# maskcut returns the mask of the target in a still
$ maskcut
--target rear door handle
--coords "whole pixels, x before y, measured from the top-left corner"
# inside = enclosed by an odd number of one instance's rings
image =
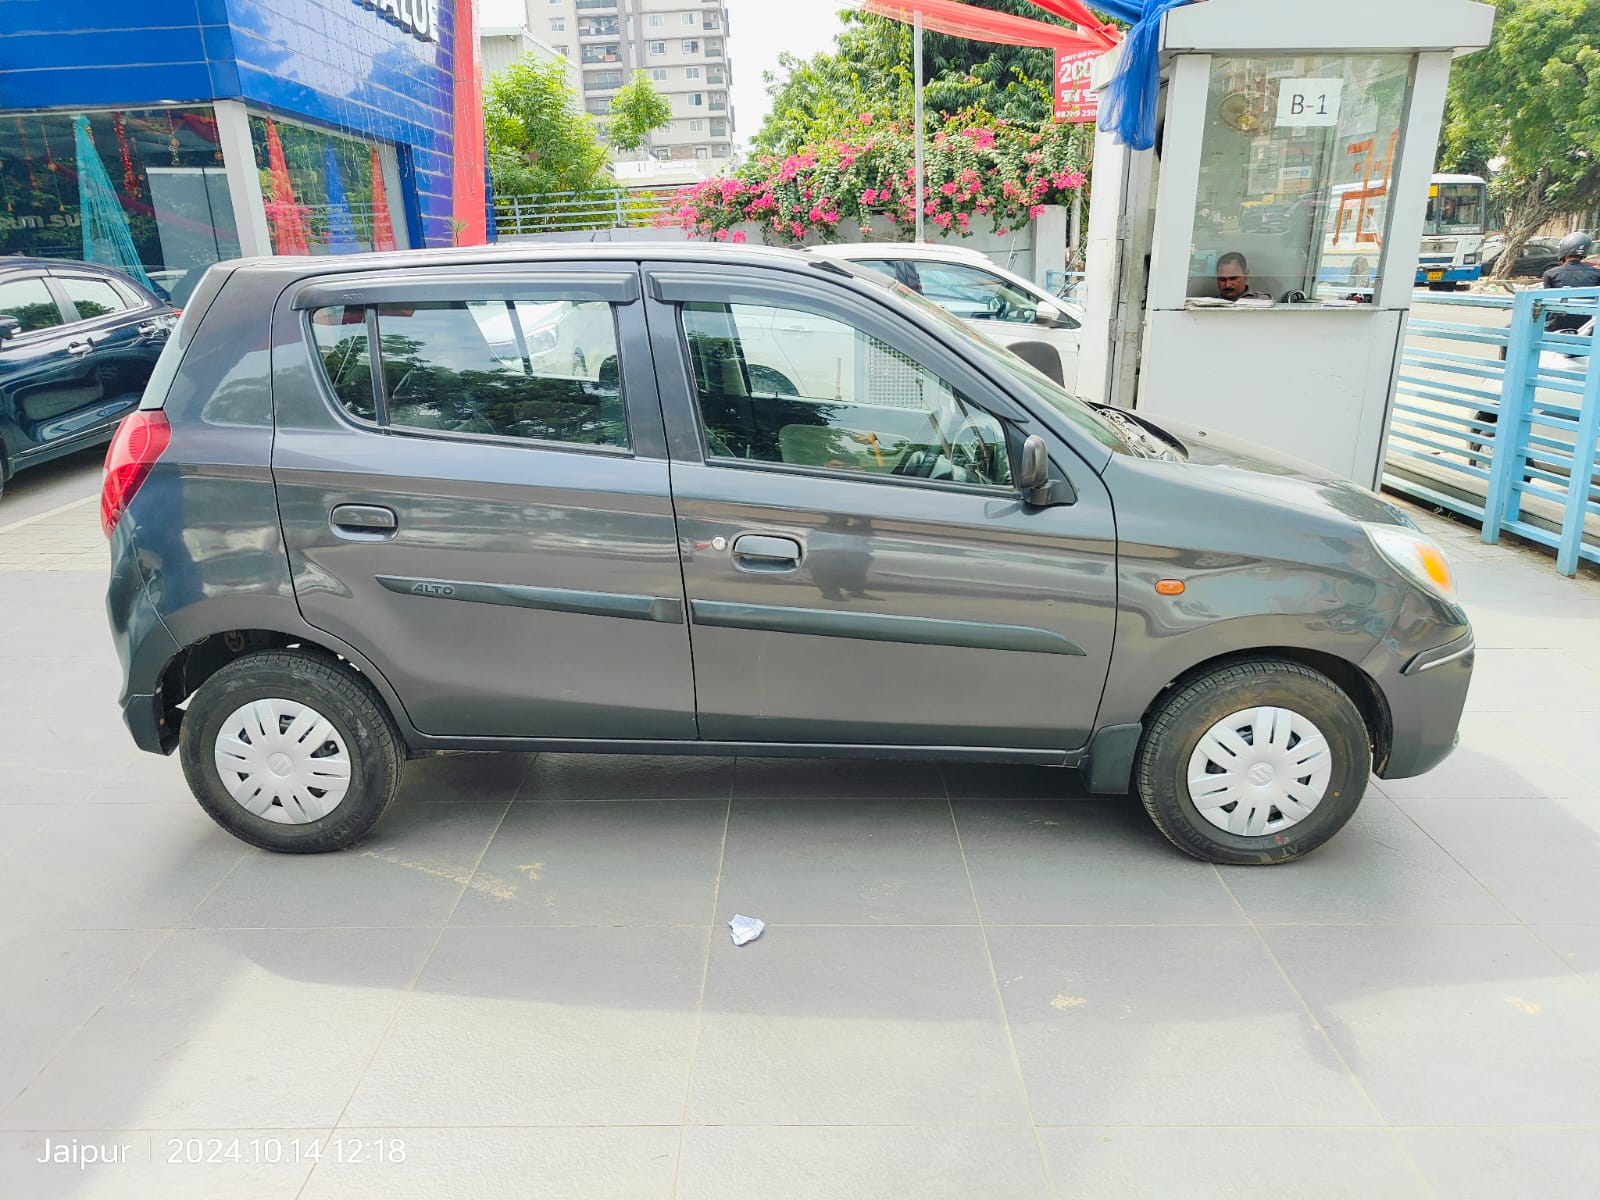
[[[761,571],[788,571],[798,568],[802,554],[802,548],[796,540],[786,537],[765,535],[747,534],[736,538],[733,545],[733,555],[736,565],[746,570]]]
[[[397,513],[383,506],[344,504],[335,507],[332,511],[330,521],[333,531],[339,536],[348,540],[371,541],[381,541],[393,538],[398,528]]]
[[[67,344],[66,348],[69,354],[80,358],[87,355],[93,351],[94,347],[92,342],[88,341],[80,341]]]

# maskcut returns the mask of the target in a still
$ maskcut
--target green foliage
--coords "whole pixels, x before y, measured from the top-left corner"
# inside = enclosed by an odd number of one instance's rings
[[[880,123],[911,122],[913,106],[911,31],[908,26],[882,18],[843,12],[845,27],[837,39],[837,49],[805,60],[787,52],[779,56],[779,73],[767,72],[763,75],[772,108],[750,145],[754,153],[784,155],[840,135],[856,125],[861,114],[867,113]]]
[[[567,82],[564,66],[558,62],[542,62],[529,54],[489,82],[484,99],[487,157],[493,187],[497,195],[514,196],[586,191],[606,183],[607,150],[598,138],[595,126]]]
[[[1487,166],[1492,159],[1504,159],[1492,183],[1497,199],[1507,211],[1507,246],[1500,262],[1507,270],[1525,238],[1557,214],[1582,210],[1600,201],[1600,0],[1498,0],[1496,26],[1490,47],[1457,62],[1452,73],[1440,164],[1454,169]]]
[[[623,151],[635,151],[645,147],[652,132],[665,128],[670,124],[672,113],[670,102],[657,90],[643,70],[636,70],[628,83],[614,95],[609,105],[607,126],[611,146]]]
[[[949,115],[968,108],[980,108],[996,117],[1018,123],[1041,125],[1053,119],[1054,91],[1054,52],[1046,49],[1000,45],[929,33],[925,42],[925,102],[930,110]],[[971,6],[1066,27],[1066,23],[1026,0],[969,0]]]
[[[914,104],[912,27],[887,18],[845,11],[836,49],[804,60],[788,54],[780,56],[778,74],[765,74],[772,110],[751,144],[756,153],[787,154],[849,132],[863,112],[881,123],[911,122]],[[924,44],[924,99],[930,122],[974,109],[1012,123],[1042,126],[1052,119],[1054,56],[1050,50],[997,45],[927,32]],[[969,0],[973,6],[1056,24],[1066,24],[1026,0]]]

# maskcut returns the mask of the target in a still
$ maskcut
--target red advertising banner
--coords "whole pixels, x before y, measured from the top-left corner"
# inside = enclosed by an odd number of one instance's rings
[[[1072,50],[1058,48],[1056,61],[1055,120],[1076,124],[1096,122],[1098,116],[1099,96],[1091,87],[1092,64],[1105,52],[1101,50]]]

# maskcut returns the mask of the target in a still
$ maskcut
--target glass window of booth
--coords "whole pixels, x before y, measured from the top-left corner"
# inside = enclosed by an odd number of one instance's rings
[[[1302,303],[1342,306],[1370,301],[1386,266],[1389,197],[1403,148],[1401,134],[1414,59],[1406,55],[1335,56],[1302,55],[1282,58],[1216,57],[1212,64],[1187,292],[1190,305]],[[1402,269],[1411,267],[1408,254],[1397,259]]]
[[[156,109],[72,112],[8,113],[0,117],[0,254],[96,261],[126,272],[179,304],[209,264],[241,254],[214,113],[209,107],[172,107]]]

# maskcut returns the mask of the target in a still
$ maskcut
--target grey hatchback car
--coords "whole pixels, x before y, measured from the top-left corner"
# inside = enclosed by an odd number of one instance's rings
[[[1372,492],[1260,456],[1215,434],[1087,405],[920,297],[872,273],[800,252],[682,244],[520,247],[220,264],[198,285],[137,411],[123,423],[108,457],[102,512],[112,551],[108,612],[126,678],[120,703],[139,747],[178,756],[205,811],[238,838],[273,851],[314,852],[348,847],[372,829],[395,794],[405,759],[441,751],[543,750],[963,760],[1076,766],[1093,793],[1135,794],[1175,846],[1214,863],[1282,863],[1329,840],[1356,810],[1371,773],[1398,778],[1426,772],[1452,750],[1473,664],[1473,638],[1443,553]]]

